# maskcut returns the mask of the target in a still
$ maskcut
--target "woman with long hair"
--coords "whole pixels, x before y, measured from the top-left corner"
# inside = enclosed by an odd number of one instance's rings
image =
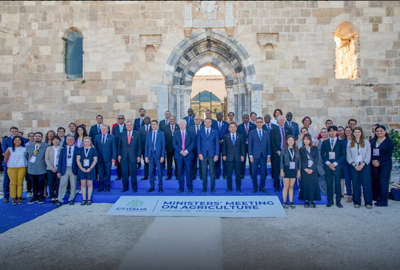
[[[295,143],[295,139],[292,135],[288,135],[286,139],[285,147],[282,151],[280,156],[280,160],[281,176],[283,179],[284,187],[282,191],[283,201],[283,208],[290,208],[286,201],[289,193],[289,198],[290,206],[293,210],[296,207],[293,203],[293,187],[295,183],[296,179],[300,177],[300,162],[299,153]]]
[[[389,137],[385,127],[381,125],[376,127],[375,134],[375,139],[371,141],[372,157],[372,192],[373,200],[376,200],[375,206],[388,206],[388,196],[389,182],[391,174],[392,166],[392,156],[394,149],[394,145],[393,141]]]
[[[52,146],[52,141],[55,135],[56,135],[54,131],[52,130],[50,130],[46,133],[45,138],[45,142],[50,146]]]
[[[14,205],[18,204],[22,204],[23,181],[26,174],[27,168],[26,148],[24,146],[23,138],[19,136],[15,136],[12,141],[12,147],[7,148],[4,158],[7,165],[7,172],[9,177],[10,183],[10,195],[12,199],[12,204]]]
[[[83,199],[81,205],[91,205],[91,198],[93,190],[93,180],[95,180],[95,168],[97,161],[98,153],[96,149],[95,149],[89,136],[85,136],[83,142],[84,147],[79,150],[76,158],[78,167],[78,179],[80,180],[81,186],[82,197]],[[86,195],[86,187],[87,189],[87,198]]]
[[[84,138],[88,136],[86,129],[84,125],[79,125],[76,129],[74,137],[75,139],[75,146],[78,148],[82,148],[83,146],[83,144]]]
[[[353,192],[354,194],[353,199],[355,208],[360,208],[361,204],[361,187],[362,185],[364,202],[367,209],[371,209],[372,207],[371,175],[371,171],[369,166],[371,159],[371,148],[370,144],[368,140],[364,139],[364,135],[363,131],[361,127],[355,127],[353,131],[353,135],[352,140],[347,143],[346,154],[347,162],[351,165],[350,169],[351,177],[353,184]]]
[[[319,162],[320,156],[317,146],[312,146],[312,138],[310,134],[305,134],[303,140],[303,146],[299,149],[300,155],[301,165],[301,173],[300,188],[299,199],[305,201],[304,208],[316,208],[316,200],[321,200],[321,196],[320,192],[317,167]],[[312,202],[310,206],[310,201]]]
[[[347,200],[345,201],[350,204],[353,200],[353,185],[351,177],[351,166],[348,162],[346,158],[342,164],[342,182],[344,178],[344,180],[346,189]],[[351,128],[352,127],[346,126],[344,130],[343,140],[346,146],[347,146],[348,142],[351,142],[353,138],[353,132]]]
[[[323,142],[324,141],[328,139],[328,134],[327,127],[326,129],[325,127],[320,130],[321,137],[319,140],[315,141],[314,146],[316,146],[318,148],[319,156],[317,169],[318,173],[318,179],[320,190],[321,193],[327,194],[327,186],[325,176],[324,164],[321,157],[321,149]]]

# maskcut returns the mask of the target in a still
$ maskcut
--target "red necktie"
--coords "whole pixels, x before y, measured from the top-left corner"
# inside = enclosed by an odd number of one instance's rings
[[[184,131],[181,132],[182,140],[182,151],[185,151],[185,136]]]
[[[283,150],[286,141],[285,134],[283,128],[281,128],[282,138],[282,148]]]
[[[146,125],[146,133],[148,133],[148,125]]]
[[[128,145],[130,145],[131,139],[131,132],[128,132]]]
[[[174,125],[171,125],[171,131],[173,135],[174,132]]]

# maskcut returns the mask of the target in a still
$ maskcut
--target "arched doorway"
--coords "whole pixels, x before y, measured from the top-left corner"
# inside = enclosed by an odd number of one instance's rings
[[[262,109],[261,90],[263,90],[263,84],[256,82],[256,75],[254,66],[250,57],[246,50],[234,39],[227,36],[224,32],[213,29],[204,29],[194,33],[180,42],[171,53],[164,68],[162,84],[151,86],[151,91],[157,92],[158,102],[158,115],[161,120],[165,111],[170,110],[172,114],[176,115],[178,119],[182,118],[187,114],[187,110],[190,106],[193,78],[197,71],[203,67],[209,65],[219,70],[224,77],[227,94],[227,110],[232,111],[238,116],[246,112],[254,111],[260,114]]]

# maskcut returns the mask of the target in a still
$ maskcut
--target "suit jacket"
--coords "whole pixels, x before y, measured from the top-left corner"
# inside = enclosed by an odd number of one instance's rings
[[[173,135],[171,131],[171,124],[169,124],[165,126],[162,131],[165,133],[166,145],[166,151],[168,152],[172,152],[174,148],[173,147]],[[175,134],[176,130],[179,130],[179,126],[176,124],[175,124],[174,128],[174,132]]]
[[[193,132],[194,136],[196,140],[197,143],[197,138],[198,134],[196,132],[196,126],[194,125],[191,126],[187,129],[192,132]],[[204,129],[204,125],[203,127],[200,123],[199,127],[199,131],[202,129]]]
[[[336,162],[339,165],[335,167],[341,167],[342,164],[346,157],[346,146],[345,146],[343,141],[336,138],[336,142],[333,151],[335,154],[335,159],[330,159],[329,156],[329,152],[331,152],[331,147],[330,143],[331,139],[329,138],[322,143],[321,152],[321,158],[327,167],[326,162],[328,161],[332,163]]]
[[[277,153],[277,151],[281,151],[282,150],[281,145],[281,130],[279,126],[276,127],[271,130],[271,138],[272,154]],[[285,138],[290,135],[293,135],[291,129],[288,127],[284,126],[285,134]],[[284,146],[286,144],[285,140],[284,142]]]
[[[167,125],[165,118],[163,121],[162,119],[159,123],[159,130],[161,130],[162,132],[163,128]],[[168,123],[169,125],[169,120]]]
[[[218,121],[214,121],[216,122],[213,122],[211,128],[216,129],[214,130],[218,131],[219,136],[219,140],[223,140],[225,135],[229,132],[228,126],[229,128],[229,123],[225,121],[221,121],[222,123],[221,130],[219,130],[218,125]]]
[[[98,132],[97,125],[96,123],[95,125],[91,126],[90,130],[89,135],[91,138],[93,144],[95,140],[95,137],[99,134],[101,134],[101,132]],[[110,130],[108,130],[108,135],[110,132]]]
[[[158,160],[162,157],[165,157],[165,149],[166,145],[165,134],[163,131],[157,130],[156,145],[156,157]],[[146,136],[145,155],[145,157],[150,158],[154,147],[152,140],[153,133],[151,130]]]
[[[3,140],[1,146],[3,154],[4,153],[6,153],[7,149],[10,147],[12,147],[12,139],[13,138],[9,137]],[[7,166],[6,161],[5,163],[5,159],[3,159],[2,167],[3,166]]]
[[[252,130],[249,134],[248,155],[258,159],[261,155],[262,153],[264,157],[266,157],[271,156],[271,147],[270,138],[269,134],[267,130],[262,130],[262,138],[261,142],[260,140],[257,128],[256,130]]]
[[[98,162],[104,160],[104,162],[111,162],[112,159],[116,160],[117,150],[116,151],[117,147],[116,145],[115,136],[113,135],[107,134],[106,142],[104,144],[102,141],[102,134],[100,134],[96,136],[94,145],[98,152]]]
[[[245,125],[244,123],[243,123],[238,126],[237,133],[241,134],[243,137],[244,143],[247,144],[246,142],[248,142],[248,136],[246,132]],[[254,130],[255,128],[256,130],[256,125],[253,124],[249,122],[249,128],[248,132],[250,135],[250,131]]]
[[[146,134],[146,126],[144,125],[141,127],[140,127],[139,131],[141,139],[141,146],[142,152],[145,151],[146,143],[147,133],[148,133],[152,132],[151,124],[149,124],[148,131]]]
[[[212,124],[212,125],[216,122],[218,122],[216,120],[212,119],[211,118]],[[201,124],[203,127],[204,125],[204,119]]]
[[[126,131],[122,132],[119,138],[118,149],[118,156],[121,156],[121,163],[125,161],[129,156],[129,162],[137,163],[137,157],[141,157],[141,145],[140,136],[139,132],[132,130],[130,144],[128,144],[128,131]]]
[[[298,123],[291,121],[291,127],[289,127],[287,120],[285,123],[285,127],[291,128],[292,134],[295,138],[295,140],[297,140],[299,135],[299,127]]]
[[[188,153],[187,157],[192,158],[193,156],[193,151],[196,147],[196,142],[195,135],[190,131],[186,129],[185,134],[185,149]],[[182,141],[181,130],[180,130],[175,133],[175,134],[173,138],[173,146],[175,150],[174,155],[176,159],[180,159],[184,158],[182,154],[181,156],[182,146]]]
[[[309,168],[311,169],[312,169],[314,173],[317,169],[317,168],[319,161],[319,152],[318,147],[313,146],[310,150],[310,155],[312,162],[313,160],[313,165]],[[308,157],[307,150],[302,148],[299,149],[300,155],[300,166],[302,170],[303,170],[310,167],[308,167]]]
[[[291,156],[289,152],[289,149],[285,147],[282,151],[280,157],[280,168],[283,169],[284,167],[285,166],[289,167],[292,160],[291,161]],[[300,157],[298,153],[297,157],[295,153],[294,156],[294,160],[296,168],[296,170],[300,170]]]
[[[267,130],[271,136],[271,132],[274,127],[276,127],[278,126],[272,123],[270,123],[271,127],[272,128],[268,130],[267,126],[265,125],[267,124],[263,124],[262,128],[265,130]]]
[[[189,116],[184,117],[183,119],[186,120],[187,124],[187,128],[191,126],[195,125],[194,120],[194,114],[191,118],[190,116],[191,120],[190,118],[190,124],[189,121]]]
[[[67,165],[67,159],[68,155],[67,151],[68,147],[67,145],[66,147],[62,148],[60,152],[59,161],[57,169],[57,173],[59,173],[62,175],[64,175],[66,171]],[[76,176],[78,172],[78,168],[76,160],[77,160],[76,157],[80,152],[79,148],[78,148],[75,146],[73,146],[72,166],[72,173]]]
[[[29,142],[29,139],[24,137],[22,137],[22,139],[25,145],[27,142]]]
[[[211,128],[210,129],[210,134],[208,137],[206,134],[206,130],[205,128],[199,131],[201,132],[197,135],[197,155],[201,154],[204,156],[202,157],[207,157],[207,149],[208,151],[208,157],[212,157],[220,155],[219,154],[219,136],[217,131]]]
[[[236,132],[235,141],[235,145],[233,145],[231,134],[230,131],[229,133],[225,135],[222,147],[222,155],[227,157],[226,161],[229,162],[241,162],[241,157],[243,156],[244,158],[245,154],[245,142],[243,139],[243,135],[240,134]]]
[[[46,168],[47,170],[51,170],[57,167],[58,165],[59,164],[54,164],[54,148],[52,147],[47,147],[45,154],[45,158]],[[57,156],[60,157],[61,149],[63,148],[60,144],[58,151]]]
[[[140,124],[141,120],[141,118],[136,118],[134,122],[134,125],[133,130],[138,131],[139,131],[139,128],[144,125],[144,121],[143,119],[142,124]]]
[[[119,139],[119,137],[121,133],[119,128],[119,124],[118,124],[112,128],[112,135],[116,136],[115,137],[116,144],[118,145]],[[123,131],[126,131],[126,127],[125,122],[123,126]]]

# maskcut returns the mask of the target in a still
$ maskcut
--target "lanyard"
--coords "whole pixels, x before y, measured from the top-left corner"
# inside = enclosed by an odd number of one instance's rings
[[[357,146],[357,152],[359,156],[360,154],[360,143],[356,142]]]
[[[312,160],[311,156],[310,155],[310,151],[309,153],[310,149],[308,148],[306,148],[306,152],[308,160]]]
[[[294,161],[294,150],[289,148],[288,149],[291,159],[291,161]]]
[[[84,149],[84,153],[87,160],[88,156],[88,155],[90,151],[90,148],[86,149],[85,147]],[[87,150],[87,151],[86,152],[86,150]]]

